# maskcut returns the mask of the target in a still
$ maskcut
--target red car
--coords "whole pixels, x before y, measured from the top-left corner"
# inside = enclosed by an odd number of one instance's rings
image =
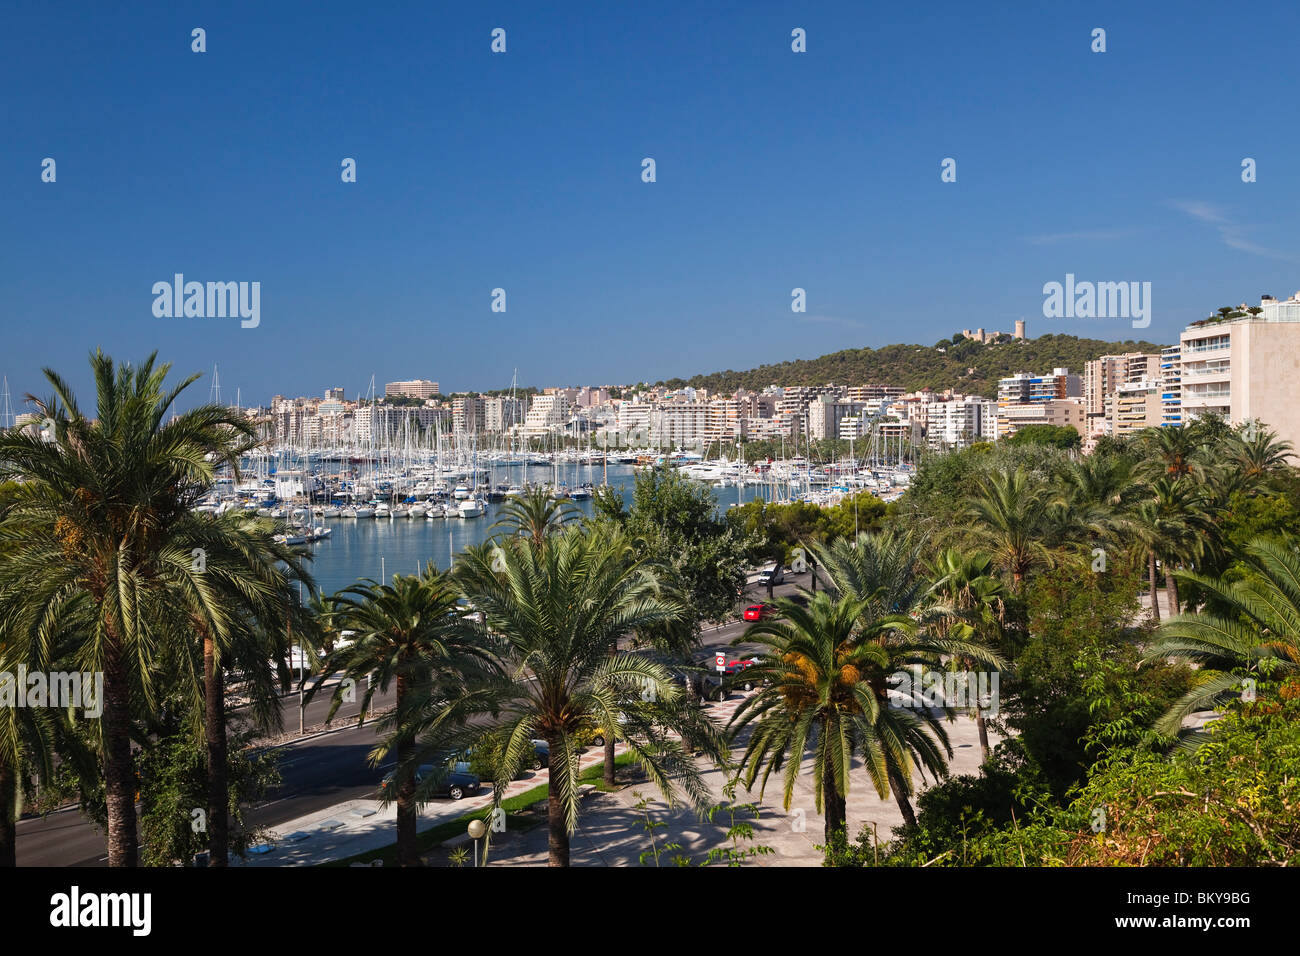
[[[758,658],[752,657],[747,659],[736,659],[727,661],[726,666],[726,675],[733,676],[759,663]]]
[[[760,621],[774,616],[775,610],[772,606],[765,604],[754,604],[746,608],[743,614],[743,620],[753,622]]]

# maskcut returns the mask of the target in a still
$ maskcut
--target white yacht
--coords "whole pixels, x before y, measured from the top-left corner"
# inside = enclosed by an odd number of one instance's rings
[[[355,508],[355,517],[359,519],[368,519],[376,517],[376,509],[368,505],[363,505]]]
[[[465,484],[457,484],[452,492],[452,496],[457,500],[464,500],[470,498],[470,490]]]
[[[458,513],[461,518],[473,518],[481,516],[486,512],[485,504],[481,499],[473,498],[468,498],[461,501],[458,507]]]

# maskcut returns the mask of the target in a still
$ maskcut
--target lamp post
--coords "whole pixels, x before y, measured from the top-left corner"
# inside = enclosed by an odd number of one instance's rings
[[[479,840],[485,836],[486,832],[486,826],[482,820],[476,818],[469,823],[467,830],[468,834],[474,842],[474,865],[478,868],[479,854]]]

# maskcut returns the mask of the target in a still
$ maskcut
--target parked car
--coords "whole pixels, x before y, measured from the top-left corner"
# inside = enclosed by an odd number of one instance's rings
[[[449,767],[444,773],[442,779],[435,788],[432,795],[449,797],[452,801],[477,794],[481,786],[481,781],[476,775]],[[436,764],[425,764],[418,767],[415,774],[415,781],[418,787],[428,777],[434,773]],[[393,785],[394,772],[390,772],[383,779],[380,786],[381,797],[388,798],[390,789]]]
[[[532,741],[534,748],[534,755],[531,766],[534,771],[539,771],[545,767],[549,766],[549,744],[544,740],[535,739]]]
[[[784,582],[784,571],[780,564],[778,563],[764,567],[759,573],[757,583],[762,586],[775,585],[780,584]]]
[[[748,622],[757,622],[775,616],[776,610],[772,606],[764,603],[749,605],[743,613],[744,620]]]

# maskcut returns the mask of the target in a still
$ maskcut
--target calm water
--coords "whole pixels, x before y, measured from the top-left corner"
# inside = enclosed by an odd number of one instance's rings
[[[332,531],[330,538],[308,546],[313,558],[308,567],[323,592],[331,593],[367,577],[387,581],[394,573],[413,574],[430,559],[440,569],[448,568],[452,556],[470,545],[480,543],[492,533],[489,529],[507,503],[487,503],[485,516],[471,519],[445,518],[321,519]],[[603,474],[600,466],[560,465],[559,480],[573,486],[588,482],[599,486]],[[623,489],[624,500],[630,505],[635,482],[632,465],[608,465],[609,485]],[[721,511],[742,499],[739,488],[733,486],[712,488]],[[529,481],[550,481],[554,475],[550,467],[529,465]],[[522,467],[512,467],[507,478],[503,465],[496,468],[496,481],[522,481]],[[592,500],[569,502],[585,515],[593,513]],[[760,495],[761,487],[749,485],[743,491],[743,500],[748,501]]]

